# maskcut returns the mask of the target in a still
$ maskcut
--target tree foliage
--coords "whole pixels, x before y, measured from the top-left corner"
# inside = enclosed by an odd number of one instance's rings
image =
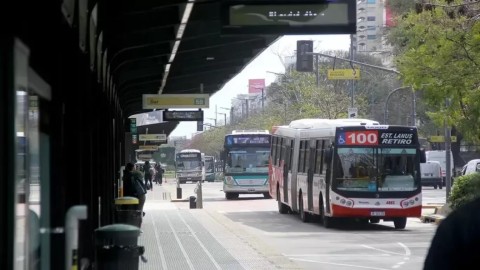
[[[430,4],[421,12],[410,12],[399,18],[396,28],[390,32],[389,40],[398,47],[396,63],[406,85],[412,85],[422,92],[423,99],[428,110],[427,114],[440,126],[444,124],[444,119],[451,125],[455,125],[464,136],[474,142],[480,142],[480,106],[476,105],[480,97],[480,24],[477,16],[472,16],[470,5],[467,13],[461,1],[452,1],[440,0]],[[456,7],[448,7],[452,4]]]
[[[265,106],[263,110],[259,107],[250,107],[248,117],[242,118],[242,115],[234,115],[234,122],[226,126],[212,128],[194,137],[188,147],[198,149],[207,154],[218,156],[222,148],[225,135],[234,130],[246,130],[259,129],[270,130],[274,126],[287,124],[293,120],[305,118],[347,118],[348,109],[351,105],[351,93],[350,80],[328,80],[327,75],[327,69],[348,69],[356,66],[346,62],[320,57],[319,63],[318,86],[316,74],[312,73],[295,71],[293,67],[286,67],[287,73],[277,76],[276,81],[265,90]],[[361,68],[361,80],[356,81],[354,96],[354,106],[358,108],[358,117],[372,119],[383,122],[383,109],[386,96],[393,88],[400,85],[395,75],[369,68]],[[391,110],[394,111],[390,124],[404,124],[405,116],[411,116],[411,93],[399,93],[396,99],[406,99],[403,104],[398,102],[392,103]],[[374,57],[363,55],[357,55],[357,61],[381,66],[381,62]],[[348,58],[347,52],[341,51],[328,51],[324,54],[335,55],[342,58]]]

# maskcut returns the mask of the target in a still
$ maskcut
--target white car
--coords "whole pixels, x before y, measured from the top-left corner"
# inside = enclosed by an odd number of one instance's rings
[[[464,166],[461,173],[462,175],[466,175],[471,174],[476,172],[480,172],[480,159],[474,159],[472,160],[471,160],[465,165]]]

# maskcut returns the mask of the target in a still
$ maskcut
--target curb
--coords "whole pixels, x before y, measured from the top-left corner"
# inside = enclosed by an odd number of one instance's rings
[[[445,217],[441,215],[433,214],[431,215],[422,215],[421,218],[420,218],[423,223],[434,223],[436,225],[440,224],[443,219],[445,219]]]

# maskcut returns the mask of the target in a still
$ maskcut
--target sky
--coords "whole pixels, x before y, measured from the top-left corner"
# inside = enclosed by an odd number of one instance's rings
[[[217,104],[217,112],[220,113],[227,113],[227,118],[230,111],[219,107],[231,108],[231,100],[239,94],[248,94],[248,79],[265,79],[265,85],[267,86],[274,82],[276,75],[272,73],[284,73],[284,67],[281,62],[279,56],[283,57],[293,55],[296,48],[296,40],[314,40],[314,52],[329,50],[349,50],[350,40],[349,35],[292,35],[290,36],[284,36],[280,38],[261,53],[252,61],[238,74],[225,84],[223,88],[210,97],[209,108],[204,110],[204,122],[213,125],[215,121],[207,118],[215,118],[215,107]],[[196,122],[180,122],[176,129],[169,136],[186,136],[189,140],[197,131]],[[218,114],[217,117],[219,123],[223,123],[224,115]]]

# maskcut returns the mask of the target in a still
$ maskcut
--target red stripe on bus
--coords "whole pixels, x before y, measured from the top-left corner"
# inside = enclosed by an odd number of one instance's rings
[[[389,209],[367,208],[353,208],[345,207],[338,205],[332,205],[332,217],[372,217],[371,212],[385,212],[385,216],[374,216],[379,218],[398,217],[420,217],[422,208],[421,206],[411,207],[413,208],[397,209]]]

